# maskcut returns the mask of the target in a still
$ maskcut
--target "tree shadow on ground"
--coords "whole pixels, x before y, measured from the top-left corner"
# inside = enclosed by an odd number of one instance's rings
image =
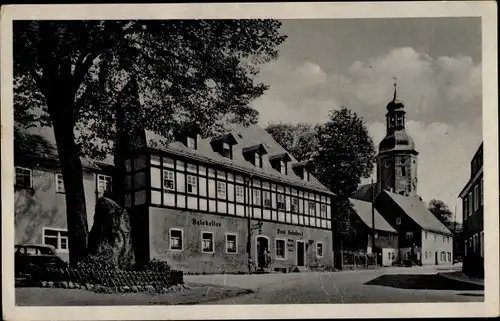
[[[427,290],[453,290],[457,291],[478,290],[484,290],[483,286],[479,285],[456,281],[447,278],[436,274],[425,275],[401,274],[395,274],[393,275],[382,275],[364,284],[367,285],[374,285],[383,286],[406,289]]]

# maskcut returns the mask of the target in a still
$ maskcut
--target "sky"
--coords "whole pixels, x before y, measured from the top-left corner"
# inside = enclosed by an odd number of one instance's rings
[[[271,86],[267,92],[251,104],[260,113],[259,124],[264,127],[271,123],[321,123],[327,120],[329,111],[345,105],[362,117],[376,146],[385,135],[385,116],[387,103],[392,99],[394,82],[393,77],[397,78],[398,98],[405,103],[407,131],[414,139],[419,156],[418,161],[418,194],[427,202],[434,198],[442,200],[454,211],[456,206],[456,220],[462,222],[462,206],[458,195],[470,177],[470,161],[482,140],[482,124],[481,23],[480,18],[386,18],[380,19],[283,20],[282,31],[289,38],[279,47],[280,55],[276,60],[262,66],[259,80]],[[370,182],[369,177],[361,183]]]

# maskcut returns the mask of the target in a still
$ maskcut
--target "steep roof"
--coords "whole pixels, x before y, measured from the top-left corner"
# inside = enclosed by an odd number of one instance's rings
[[[384,190],[382,193],[384,193],[392,199],[414,222],[419,225],[422,229],[446,234],[452,234],[450,230],[440,221],[436,217],[433,213],[429,211],[425,203],[417,197],[409,197],[390,192]]]
[[[292,167],[298,161],[290,155],[291,161],[287,163],[287,174],[282,174],[273,168],[268,160],[270,156],[288,153],[279,143],[278,144],[266,130],[257,125],[251,125],[247,127],[239,124],[227,124],[226,128],[233,136],[237,142],[233,147],[233,159],[226,158],[215,152],[210,144],[212,138],[199,139],[196,150],[186,147],[182,142],[175,142],[169,143],[166,147],[162,142],[162,137],[151,131],[146,130],[146,141],[151,148],[213,164],[214,164],[241,171],[241,172],[254,175],[265,178],[330,194],[333,194],[314,177],[310,175],[309,181],[305,181],[295,174]],[[263,161],[263,167],[261,168],[255,166],[246,160],[243,155],[243,149],[249,146],[254,146],[262,143],[268,153],[262,157]]]
[[[355,199],[364,201],[369,202],[371,202],[372,198],[372,189],[376,186],[376,182],[372,184],[366,184],[359,186],[357,191],[353,194],[352,198]],[[377,195],[376,190],[374,196],[375,198]]]
[[[355,210],[361,220],[366,224],[368,228],[372,228],[372,214],[371,203],[364,201],[350,198],[350,202],[352,203]],[[382,216],[376,209],[374,211],[375,229],[381,231],[385,231],[394,233],[398,233]]]

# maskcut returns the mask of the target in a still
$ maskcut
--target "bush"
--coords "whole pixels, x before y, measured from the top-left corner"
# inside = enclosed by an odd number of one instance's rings
[[[158,259],[153,259],[144,264],[136,266],[137,271],[153,272],[162,273],[167,273],[171,271],[171,268],[169,264],[165,261],[157,260]]]
[[[98,270],[102,271],[105,270],[114,270],[116,269],[116,265],[114,263],[110,258],[103,255],[91,255],[87,256],[81,261],[77,263],[77,269]]]

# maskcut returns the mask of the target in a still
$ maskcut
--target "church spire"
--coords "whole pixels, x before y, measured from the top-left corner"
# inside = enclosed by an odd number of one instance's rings
[[[394,81],[394,91],[393,102],[396,102],[397,98],[397,84],[396,82],[397,78],[395,77],[393,77]]]

